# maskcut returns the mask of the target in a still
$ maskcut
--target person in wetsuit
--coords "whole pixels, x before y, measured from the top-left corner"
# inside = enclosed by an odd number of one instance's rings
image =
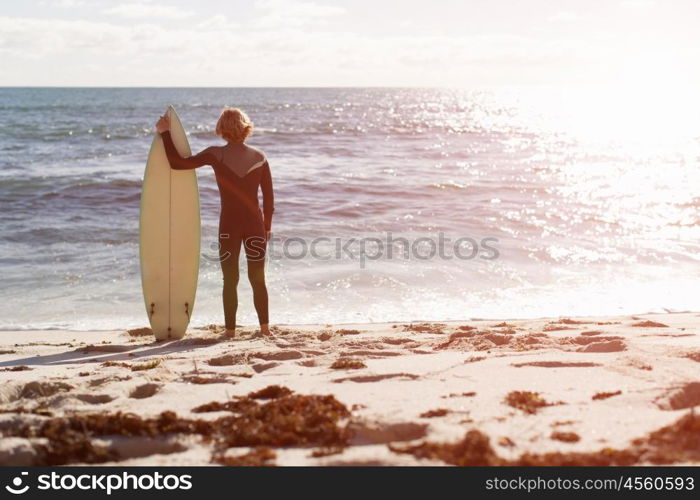
[[[235,335],[237,304],[237,286],[239,279],[239,259],[241,244],[245,249],[248,265],[248,275],[253,291],[255,308],[258,316],[261,335],[269,335],[268,298],[264,271],[267,242],[270,236],[274,199],[270,168],[266,157],[262,151],[248,145],[244,142],[253,132],[253,124],[244,112],[236,108],[225,108],[217,122],[216,133],[228,143],[223,146],[212,146],[186,159],[179,155],[170,136],[170,124],[167,115],[162,116],[156,125],[157,132],[161,134],[171,168],[178,170],[194,169],[206,165],[213,166],[220,194],[221,206],[219,228],[219,254],[223,277],[223,299],[226,333],[231,336]],[[260,187],[263,197],[263,211],[259,208],[258,191]]]

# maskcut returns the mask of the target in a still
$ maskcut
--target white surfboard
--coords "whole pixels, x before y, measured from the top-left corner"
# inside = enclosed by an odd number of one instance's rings
[[[140,258],[142,285],[147,313],[156,339],[178,339],[184,336],[193,311],[198,277],[200,246],[200,210],[197,180],[195,170],[172,170],[168,162],[162,138],[156,133],[148,156],[142,188],[140,215]],[[169,106],[167,113],[170,117],[171,135],[175,146],[182,157],[191,156],[189,143],[182,125],[173,107]]]

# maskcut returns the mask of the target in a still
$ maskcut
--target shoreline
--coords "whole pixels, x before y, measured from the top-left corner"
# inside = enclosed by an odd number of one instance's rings
[[[287,325],[274,326],[275,340],[252,339],[253,327],[243,327],[236,339],[225,338],[217,325],[189,329],[183,340],[158,342],[148,335],[131,335],[123,330],[87,331],[55,330],[0,331],[0,429],[3,433],[0,462],[5,465],[44,464],[56,437],[41,435],[41,425],[56,418],[113,418],[133,412],[153,426],[166,410],[174,412],[179,420],[207,424],[251,417],[231,410],[231,402],[244,401],[258,412],[292,400],[305,409],[322,406],[319,398],[331,395],[343,416],[327,424],[337,442],[331,447],[304,435],[287,447],[273,439],[279,422],[269,422],[263,441],[237,441],[220,453],[213,444],[237,434],[233,430],[213,438],[185,432],[156,432],[148,437],[126,436],[94,428],[88,442],[93,456],[65,455],[66,463],[117,463],[125,465],[195,465],[246,462],[285,465],[414,465],[455,463],[454,448],[470,429],[486,437],[495,457],[506,465],[531,455],[555,465],[557,460],[593,458],[602,449],[629,450],[659,430],[678,422],[700,403],[700,312],[676,312],[632,315],[450,321]],[[671,463],[700,463],[700,452],[683,449],[687,436],[662,456]],[[291,396],[284,391],[260,400],[250,395],[272,386],[290,389]],[[650,445],[635,464],[653,463],[661,452]],[[18,428],[32,429],[33,435],[17,435]],[[215,411],[200,412],[195,409],[211,404]],[[301,414],[297,418],[320,418]]]
[[[582,319],[655,316],[659,315],[690,314],[696,314],[700,315],[700,311],[688,310],[666,310],[662,312],[641,312],[617,314],[588,315],[582,314],[552,316],[518,317],[477,317],[462,319],[436,320],[427,319],[397,320],[371,322],[340,322],[318,323],[274,323],[274,326],[282,328],[314,328],[323,326],[334,327],[357,327],[381,325],[388,326],[396,324],[429,323],[439,323],[444,324],[476,322],[509,321],[515,322],[534,321],[550,321],[565,318],[578,320]],[[0,328],[0,333],[49,332],[55,331],[60,332],[91,333],[122,332],[129,329],[102,328],[77,329],[53,327],[49,328],[29,328],[25,329],[17,328]],[[186,337],[193,331],[201,330],[216,324],[212,323],[198,326],[188,326]],[[243,324],[238,327],[245,330],[255,329],[258,325],[248,324]],[[147,328],[144,321],[143,328]],[[141,327],[134,327],[133,330]]]

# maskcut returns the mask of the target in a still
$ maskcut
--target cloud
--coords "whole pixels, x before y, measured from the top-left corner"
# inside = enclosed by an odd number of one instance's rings
[[[548,17],[547,21],[554,22],[561,22],[565,23],[579,21],[582,17],[577,13],[569,11],[560,11]]]
[[[655,0],[624,0],[620,2],[620,6],[624,8],[636,9],[637,8],[647,8],[652,7],[657,4]]]
[[[445,35],[399,36],[388,34],[378,37],[349,32],[300,29],[260,30],[256,28],[206,29],[142,23],[120,24],[91,21],[0,17],[0,53],[10,70],[0,75],[0,84],[71,85],[251,85],[458,85],[464,82],[491,82],[506,79],[547,78],[546,66],[552,64],[575,65],[577,60],[575,50],[565,44],[544,43],[522,36],[500,35]],[[205,21],[215,26],[226,26],[226,17],[215,17]]]
[[[130,19],[152,19],[156,18],[163,19],[183,19],[191,17],[194,13],[188,10],[173,6],[160,5],[156,4],[130,3],[126,3],[117,5],[103,11],[105,15],[125,18]]]
[[[322,22],[330,18],[340,16],[346,13],[346,9],[341,7],[325,5],[307,1],[295,0],[256,0],[254,5],[258,11],[262,12],[262,16],[256,19],[255,24],[256,28],[269,29],[296,28],[306,25]]]
[[[80,7],[88,4],[86,0],[57,0],[47,1],[45,0],[38,3],[43,6],[53,6],[61,8],[67,8],[65,9]]]
[[[224,15],[220,14],[216,14],[197,23],[195,27],[199,29],[218,30],[225,30],[234,28],[238,25],[230,20]]]
[[[289,23],[287,19],[273,18],[275,0],[260,0],[257,5],[259,18],[266,19],[267,29],[254,19],[235,26],[228,17],[214,11],[195,25],[161,22],[148,18],[135,18],[130,24],[104,18],[93,21],[0,16],[0,58],[3,62],[0,85],[87,85],[220,86],[429,85],[553,84],[591,81],[641,50],[637,44],[619,44],[619,38],[581,37],[567,29],[553,37],[531,32],[518,34],[480,33],[444,33],[400,35],[389,30],[376,33],[353,30],[349,24],[335,24],[344,11],[309,2],[292,0],[298,19]],[[700,57],[694,46],[678,44],[677,50],[685,50],[681,60],[688,62]],[[329,22],[324,28],[320,20]]]

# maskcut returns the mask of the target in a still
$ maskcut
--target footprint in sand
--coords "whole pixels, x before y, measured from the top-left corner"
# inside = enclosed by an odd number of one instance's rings
[[[280,351],[276,352],[258,352],[251,355],[252,358],[257,358],[262,359],[266,361],[283,361],[300,359],[304,357],[302,353],[298,351]]]
[[[533,362],[515,363],[511,366],[518,367],[533,367],[556,368],[570,367],[575,368],[591,367],[602,366],[598,363],[588,362],[573,362],[551,361],[537,361]]]
[[[675,388],[659,398],[655,402],[660,409],[667,410],[678,410],[691,408],[700,405],[700,382],[692,382],[686,384],[679,388]]]
[[[130,391],[129,397],[135,399],[143,399],[151,397],[161,390],[161,384],[151,383],[147,383],[137,386]]]
[[[683,356],[694,361],[699,362],[700,362],[700,351],[696,351],[698,352],[691,352]]]
[[[348,428],[353,436],[352,441],[352,445],[384,444],[399,441],[410,441],[426,437],[428,428],[428,423],[400,422],[389,423],[367,420],[356,420],[349,423]]]
[[[390,357],[401,356],[403,353],[393,351],[379,350],[351,350],[347,351],[342,351],[339,355],[342,357],[350,357],[354,356],[359,357],[365,356],[378,357]]]
[[[268,370],[276,367],[280,365],[280,363],[274,362],[267,362],[269,363],[265,363],[253,364],[252,369],[257,373],[261,373]]]
[[[16,401],[20,399],[36,399],[51,396],[63,392],[67,392],[75,388],[73,385],[61,382],[45,382],[33,381],[25,384],[20,384],[6,385],[0,388],[0,404]]]
[[[623,341],[619,340],[608,340],[610,341],[594,342],[589,344],[584,347],[578,349],[578,352],[601,353],[608,353],[625,351],[627,347]]]
[[[210,366],[230,366],[240,364],[246,364],[248,359],[247,355],[241,354],[227,354],[212,358],[206,361]]]
[[[668,325],[661,323],[648,320],[644,321],[640,321],[636,323],[634,323],[630,326],[636,327],[647,328],[668,328]]]
[[[390,373],[392,374],[370,375],[356,376],[334,379],[333,382],[338,383],[349,381],[360,383],[376,382],[379,381],[392,378],[397,378],[407,380],[414,380],[420,377],[417,375],[406,373]]]
[[[90,404],[105,404],[110,402],[116,399],[116,397],[108,394],[76,394],[75,398],[83,402]]]

